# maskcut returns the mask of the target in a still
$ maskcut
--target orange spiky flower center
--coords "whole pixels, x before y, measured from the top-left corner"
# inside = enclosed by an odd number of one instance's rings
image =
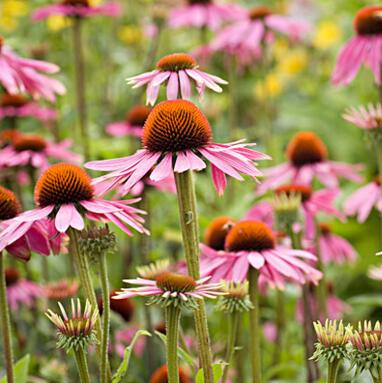
[[[191,55],[183,53],[175,53],[173,54],[167,55],[163,57],[157,62],[156,66],[158,70],[163,71],[173,71],[171,72],[178,71],[188,69],[193,69],[197,67],[197,63],[195,59]]]
[[[28,99],[24,96],[19,94],[13,94],[5,93],[1,95],[0,105],[3,107],[19,107],[23,106],[28,103]]]
[[[5,278],[6,286],[8,287],[15,284],[19,281],[20,277],[20,275],[19,271],[15,268],[6,268],[5,273]]]
[[[168,372],[167,365],[163,365],[155,371],[154,372],[151,377],[149,383],[168,383]],[[182,368],[179,368],[179,383],[190,383],[190,381],[188,376]]]
[[[319,137],[315,134],[311,132],[300,132],[295,135],[289,143],[287,149],[287,156],[294,166],[299,167],[309,164],[319,163],[326,159],[328,154],[327,149],[325,145]]]
[[[304,202],[308,201],[310,199],[313,192],[312,188],[308,186],[303,185],[299,185],[291,184],[289,185],[285,185],[278,187],[275,191],[275,193],[279,195],[281,194],[285,194],[288,196],[295,194],[293,195],[300,195],[301,197],[301,201]]]
[[[206,5],[212,3],[212,0],[188,0],[188,4],[192,5],[201,4],[203,5],[204,4]]]
[[[320,233],[323,235],[328,235],[332,232],[331,227],[328,223],[320,223],[319,225]]]
[[[136,126],[143,127],[145,122],[146,122],[147,118],[151,111],[151,108],[147,106],[138,105],[129,110],[126,116],[126,121],[133,126]]]
[[[226,216],[217,217],[217,218],[213,220],[207,228],[205,235],[205,243],[210,247],[216,250],[224,250],[224,246],[226,237],[229,231],[231,230],[235,223],[231,218]]]
[[[17,198],[13,192],[1,186],[0,187],[0,221],[9,219],[13,218],[18,215],[21,211],[21,206]]]
[[[156,283],[159,288],[165,291],[178,292],[189,292],[194,291],[197,285],[195,281],[191,276],[185,275],[169,272],[164,272],[156,277]]]
[[[381,183],[380,180],[380,176],[378,175],[374,177],[373,182],[374,182],[378,185],[382,184]]]
[[[173,101],[165,101],[155,106],[144,124],[142,142],[144,147],[153,152],[175,152],[185,150],[197,149],[211,142],[212,134],[211,129],[207,119],[197,106],[190,101],[182,100],[175,100]]]
[[[28,150],[36,152],[40,152],[44,150],[45,149],[47,145],[45,140],[41,137],[36,135],[19,135],[14,138],[14,139],[12,143],[13,148],[17,151],[19,152]]]
[[[354,22],[354,28],[356,32],[360,35],[367,35],[382,34],[382,6],[367,6],[358,11],[355,17]]]
[[[273,13],[271,9],[269,7],[265,6],[256,6],[258,7],[253,7],[253,8],[249,10],[249,15],[250,19],[254,21],[257,20],[261,20],[270,15]]]
[[[0,133],[0,146],[4,147],[5,146],[12,143],[20,134],[17,130],[13,129],[7,129],[1,132]]]
[[[60,3],[63,5],[68,6],[88,7],[90,6],[90,5],[88,0],[64,0]]]
[[[87,173],[79,167],[75,165],[62,163],[51,166],[42,174],[37,183],[35,190],[35,198],[36,202],[41,208],[50,205],[58,205],[74,203],[86,200],[91,200],[94,195],[94,189],[91,184],[91,180]]]
[[[275,248],[276,239],[271,229],[265,224],[259,221],[243,221],[237,223],[229,232],[226,238],[225,245],[225,249],[232,252],[247,251],[259,251],[271,249]]]

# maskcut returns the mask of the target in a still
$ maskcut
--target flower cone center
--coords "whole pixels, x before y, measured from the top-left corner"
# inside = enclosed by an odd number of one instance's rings
[[[188,4],[192,5],[199,4],[208,4],[212,3],[212,0],[188,0]]]
[[[243,221],[238,223],[231,229],[226,238],[225,245],[225,249],[232,252],[247,251],[260,251],[274,248],[275,244],[275,237],[270,228],[265,224],[259,221]]]
[[[224,250],[224,246],[226,237],[228,233],[235,223],[231,218],[226,216],[222,216],[217,218],[213,220],[207,228],[205,235],[205,243],[210,247],[216,250]]]
[[[23,106],[28,103],[28,99],[22,95],[18,94],[13,94],[5,93],[1,96],[0,105],[3,107],[19,107]]]
[[[25,135],[21,135],[16,137],[13,141],[12,145],[16,151],[24,151],[28,150],[36,152],[40,152],[44,150],[46,147],[46,141],[42,138],[40,136],[34,135],[27,136]]]
[[[20,275],[17,269],[13,268],[7,268],[5,271],[5,278],[6,286],[8,287],[15,284],[19,281],[20,277]]]
[[[313,191],[312,191],[311,187],[302,185],[295,185],[291,184],[293,185],[287,185],[281,186],[279,187],[275,190],[276,194],[286,194],[288,197],[292,195],[301,195],[301,201],[304,202],[308,201],[311,197]]]
[[[138,126],[143,127],[146,120],[152,109],[146,106],[139,106],[141,105],[133,107],[127,114],[126,117],[126,121],[133,126]]]
[[[5,220],[13,218],[21,211],[21,207],[18,200],[13,192],[1,186],[0,187],[0,220]]]
[[[167,366],[165,365],[156,370],[151,377],[149,383],[168,383],[168,373]],[[182,383],[189,383],[189,378],[187,374],[185,373],[183,369],[179,368],[179,382]]]
[[[57,205],[74,203],[85,200],[91,200],[94,195],[94,190],[89,176],[79,166],[68,164],[58,164],[50,167],[44,172],[38,181],[35,190],[35,198],[36,202],[41,208],[49,205]]]
[[[250,19],[254,21],[257,20],[261,20],[270,15],[273,13],[271,9],[269,7],[265,6],[258,6],[251,9],[250,8],[249,15]]]
[[[320,223],[319,225],[320,231],[322,235],[327,235],[331,233],[331,228],[329,224],[325,223]]]
[[[382,6],[368,6],[358,11],[354,20],[354,27],[356,31],[359,35],[365,35],[382,34]]]
[[[13,142],[20,134],[17,130],[13,129],[7,129],[1,132],[0,133],[0,145],[3,146],[13,143]]]
[[[197,63],[195,59],[190,55],[183,53],[176,53],[168,55],[163,57],[157,62],[156,66],[158,70],[165,71],[173,71],[171,72],[187,69],[192,69],[196,67]]]
[[[319,137],[315,134],[311,132],[301,132],[296,134],[289,143],[287,149],[287,156],[294,166],[298,167],[310,164],[318,163],[324,161],[327,157],[327,149],[325,145]]]
[[[63,0],[62,3],[62,5],[69,6],[76,6],[85,7],[89,7],[90,5],[88,0]]]
[[[146,121],[144,126],[142,142],[144,146],[150,151],[157,152],[173,152],[196,149],[208,144],[212,137],[211,129],[208,120],[196,105],[188,101],[182,100],[175,100],[173,101],[166,101],[159,104],[153,109]]]
[[[183,275],[169,272],[165,272],[156,277],[156,282],[157,286],[161,289],[165,291],[177,292],[181,293],[194,291],[196,287],[196,282],[191,276]]]

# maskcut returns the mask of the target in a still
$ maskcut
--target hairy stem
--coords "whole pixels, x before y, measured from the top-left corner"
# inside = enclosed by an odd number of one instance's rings
[[[189,275],[196,280],[200,278],[199,261],[199,232],[195,190],[192,171],[187,171],[182,173],[175,173],[180,219],[185,255]],[[212,365],[213,361],[212,356],[205,305],[203,300],[199,300],[198,305],[198,309],[194,311],[194,316],[199,348],[199,355],[205,383],[214,383],[213,376]]]
[[[1,277],[0,286],[0,316],[1,320],[0,322],[2,333],[3,340],[4,360],[6,369],[7,383],[14,383],[13,358],[13,353],[11,337],[11,330],[9,310],[7,298],[6,288],[5,273],[5,267],[4,256],[2,252],[0,252],[0,279]]]
[[[84,351],[80,346],[78,349],[74,351],[77,367],[80,378],[80,382],[83,383],[89,383],[91,382],[89,374],[87,362],[86,355]]]
[[[179,376],[178,353],[179,327],[181,312],[179,308],[171,305],[166,308],[166,323],[167,345],[167,357],[168,379],[168,383],[179,383]]]
[[[250,267],[248,272],[249,292],[249,296],[253,306],[249,313],[250,323],[250,355],[252,370],[252,383],[262,383],[261,363],[260,342],[261,335],[260,328],[260,312],[259,297],[258,284],[259,272],[254,267]]]
[[[284,291],[277,289],[276,292],[276,319],[277,335],[273,359],[273,364],[278,365],[281,361],[282,356],[284,348],[284,335],[286,319],[285,306],[285,296]]]
[[[229,322],[229,329],[225,361],[227,363],[224,367],[224,370],[222,379],[222,383],[226,382],[228,376],[229,368],[232,367],[233,360],[235,349],[239,323],[240,315],[239,311],[235,311],[230,315]]]
[[[328,362],[328,372],[327,383],[336,383],[340,364],[340,360],[336,360],[332,362]]]

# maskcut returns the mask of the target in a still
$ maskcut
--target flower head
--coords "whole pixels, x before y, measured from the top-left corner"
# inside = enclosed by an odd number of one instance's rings
[[[146,296],[151,297],[147,304],[158,304],[164,307],[171,305],[183,308],[195,309],[197,306],[196,299],[210,298],[214,299],[224,293],[220,291],[221,283],[205,283],[211,278],[207,277],[196,281],[191,277],[186,275],[169,272],[163,272],[157,276],[155,280],[144,279],[142,278],[123,280],[127,283],[140,286],[139,287],[125,288],[115,294],[114,299],[124,299],[136,296]]]
[[[7,220],[14,217],[21,212],[21,206],[17,198],[13,192],[1,186],[0,187],[0,221]]]
[[[80,235],[79,244],[84,254],[88,255],[90,258],[97,257],[104,254],[115,251],[116,247],[116,237],[114,233],[109,230],[108,224],[102,227],[98,227],[93,225],[88,228],[87,230],[83,230]]]
[[[379,49],[382,38],[382,29],[381,6],[366,6],[357,12],[354,21],[354,25],[355,35],[344,45],[339,53],[334,71],[332,75],[332,82],[336,85],[347,85],[354,79],[363,64],[373,72],[375,83],[380,85],[381,79],[381,68],[382,58],[374,55]]]
[[[376,131],[382,129],[382,105],[379,103],[375,105],[370,103],[366,106],[361,106],[357,109],[354,107],[348,108],[343,115],[343,118],[356,126],[369,131]]]
[[[235,221],[229,217],[225,216],[220,216],[222,217],[218,217],[211,221],[206,230],[204,243],[208,246],[216,250],[224,250],[225,240],[227,235],[234,225]]]
[[[63,348],[69,353],[72,349],[76,350],[81,349],[85,350],[89,344],[93,344],[97,342],[94,328],[95,324],[98,319],[98,313],[97,308],[93,309],[87,299],[83,313],[82,311],[80,299],[77,299],[77,303],[73,298],[71,301],[71,315],[68,315],[60,302],[57,302],[61,312],[61,315],[55,313],[49,309],[46,313],[46,315],[51,322],[55,325],[58,331],[58,339],[57,348]]]
[[[156,69],[151,72],[144,73],[127,79],[128,83],[135,88],[147,85],[147,103],[153,106],[156,102],[161,84],[167,83],[167,100],[176,100],[180,94],[182,99],[189,99],[191,96],[191,79],[195,82],[199,95],[202,96],[206,87],[216,92],[222,92],[222,88],[217,84],[227,84],[226,81],[216,76],[209,74],[198,69],[198,65],[196,61],[191,55],[184,53],[175,53],[163,57],[156,63]]]
[[[151,263],[147,265],[139,266],[136,269],[138,274],[140,278],[152,280],[156,280],[157,277],[163,273],[169,271],[169,268],[170,264],[168,259],[162,259]]]
[[[167,383],[168,381],[168,374],[167,365],[162,366],[156,370],[155,370],[150,379],[149,383]],[[188,375],[182,368],[179,368],[179,383],[190,383],[190,379]]]
[[[242,283],[238,282],[234,282],[225,282],[222,287],[222,291],[226,294],[219,299],[219,309],[226,313],[241,312],[245,312],[251,310],[253,306],[248,294],[248,283],[246,282]]]
[[[381,368],[382,360],[382,336],[381,325],[379,321],[375,322],[374,328],[370,321],[365,321],[363,324],[359,321],[358,330],[350,328],[348,331],[350,337],[350,341],[353,347],[350,356],[352,367],[356,367],[356,374],[359,374],[365,370],[369,370],[372,376],[377,379],[382,379],[382,373]]]
[[[314,354],[311,358],[316,361],[321,360],[325,360],[331,363],[337,360],[343,359],[347,357],[347,347],[350,337],[348,330],[344,325],[342,321],[338,322],[336,320],[332,321],[327,319],[324,325],[319,321],[313,323],[318,340]]]
[[[58,301],[74,297],[79,289],[79,284],[77,281],[64,279],[52,282],[51,282],[43,286],[43,292],[45,296],[49,299]]]
[[[90,162],[85,165],[90,169],[112,171],[108,174],[95,180],[98,195],[122,185],[126,192],[149,173],[152,181],[160,181],[167,178],[175,172],[180,173],[190,170],[200,171],[206,167],[205,163],[200,157],[207,159],[211,164],[212,178],[217,191],[222,194],[226,186],[226,174],[242,181],[241,173],[255,177],[261,174],[255,166],[254,160],[269,159],[268,155],[248,149],[241,141],[229,144],[216,144],[212,142],[212,131],[207,119],[195,104],[185,100],[164,101],[154,107],[145,123],[142,140],[144,148],[133,155],[125,158]]]
[[[28,93],[35,97],[42,97],[50,101],[55,101],[57,94],[61,95],[65,93],[65,87],[57,80],[48,77],[40,73],[55,73],[59,71],[58,66],[47,62],[37,60],[25,59],[18,56],[4,43],[4,39],[0,35],[0,64],[1,68],[0,83],[9,94]]]
[[[301,201],[304,197],[304,191],[300,189],[294,190],[283,188],[282,187],[277,189],[277,191],[271,203],[274,211],[277,223],[277,227],[281,230],[283,230],[290,227],[298,221],[298,217],[301,206]]]
[[[382,281],[382,266],[380,265],[378,266],[373,266],[369,268],[368,273],[369,278],[379,281]]]

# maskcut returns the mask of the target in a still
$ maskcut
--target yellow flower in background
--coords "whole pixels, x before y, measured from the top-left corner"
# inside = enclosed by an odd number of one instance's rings
[[[283,87],[283,82],[282,77],[279,73],[275,72],[267,75],[264,80],[257,82],[255,89],[255,94],[258,99],[263,100],[270,98],[274,98],[281,94]]]
[[[143,39],[144,36],[141,28],[137,26],[130,26],[126,25],[126,26],[121,27],[118,32],[118,36],[121,41],[127,45],[132,45],[140,43]]]
[[[281,74],[287,76],[285,77],[290,77],[294,76],[302,71],[306,68],[308,61],[307,53],[301,49],[294,50],[290,50],[287,54],[283,56],[278,65],[278,70]]]
[[[342,36],[342,31],[335,22],[326,20],[319,23],[313,40],[313,44],[316,48],[321,49],[326,49],[330,48],[336,44],[340,40]]]
[[[61,30],[71,25],[71,20],[68,18],[64,16],[60,15],[52,15],[47,18],[47,25],[50,30],[56,32]]]
[[[0,3],[0,28],[5,30],[10,31],[14,30],[17,26],[18,18],[23,16],[27,14],[28,9],[28,5],[26,1],[22,0],[2,0]]]
[[[281,60],[288,51],[290,48],[290,47],[287,41],[282,39],[277,39],[274,43],[271,48],[272,50],[272,54],[275,58],[277,60]]]
[[[102,4],[102,0],[89,0],[89,5],[92,6],[98,6],[101,2]]]

